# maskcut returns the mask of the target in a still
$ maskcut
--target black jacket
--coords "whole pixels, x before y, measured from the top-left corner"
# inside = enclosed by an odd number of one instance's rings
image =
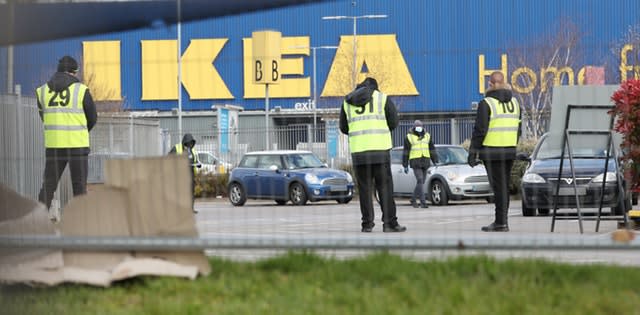
[[[478,153],[480,160],[511,160],[515,159],[516,153],[516,147],[483,147],[483,142],[488,130],[490,115],[490,108],[484,99],[478,104],[477,114],[470,145],[469,152],[471,154]],[[512,91],[509,89],[498,89],[487,91],[486,97],[492,97],[501,102],[507,102],[511,100],[512,96]],[[520,138],[521,128],[521,124],[518,125],[518,139]],[[520,112],[520,121],[522,116],[522,109]]]
[[[412,145],[407,136],[406,135],[404,139],[403,156],[403,163],[402,163],[405,168],[409,166],[413,169],[421,168],[426,169],[430,166],[431,160],[434,163],[438,163],[438,159],[432,137],[429,141],[429,145],[430,159],[422,157],[415,159],[409,160],[409,157]],[[426,132],[425,130],[419,133],[415,131],[415,126],[410,130],[410,134],[413,134],[417,136],[421,139],[425,136]]]
[[[47,83],[48,87],[52,90],[58,92],[62,91],[68,88],[71,84],[75,83],[80,82],[78,78],[70,74],[63,72],[56,72],[50,79]],[[84,96],[83,103],[83,108],[87,123],[87,127],[90,132],[97,122],[97,111],[89,89],[87,89]],[[43,118],[43,111],[42,113],[43,104],[40,103],[40,99],[37,99],[37,103],[39,110],[39,114],[42,120]]]
[[[195,166],[199,163],[198,157],[193,153],[193,148],[195,147],[196,141],[192,135],[193,134],[187,133],[183,136],[181,143],[183,147],[183,154],[187,155],[191,164]],[[169,152],[170,155],[174,155],[177,154],[175,145],[173,146]]]
[[[345,101],[352,106],[362,107],[369,103],[372,99],[373,90],[377,90],[377,84],[371,84],[366,80],[357,86],[356,89],[346,96]],[[390,150],[378,150],[374,151],[371,151],[352,153],[352,165],[390,163]],[[390,132],[398,126],[398,114],[394,103],[387,96],[385,107],[385,115]],[[349,134],[349,128],[346,113],[343,106],[341,106],[340,117],[339,121],[340,129],[343,134]]]

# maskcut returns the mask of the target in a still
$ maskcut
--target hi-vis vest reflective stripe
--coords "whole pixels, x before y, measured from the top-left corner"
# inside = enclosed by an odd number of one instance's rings
[[[197,167],[194,165],[197,164],[199,162],[198,157],[197,151],[194,148],[190,151],[192,151],[193,157],[193,161],[191,161],[189,162],[193,164],[193,171],[195,175],[197,172]],[[184,151],[183,150],[183,146],[181,143],[175,145],[175,150],[177,155],[182,155]]]
[[[386,150],[391,149],[392,145],[391,136],[385,115],[386,95],[377,91],[373,91],[371,102],[362,107],[352,106],[345,101],[343,105],[347,118],[349,129],[348,140],[349,138],[349,148],[351,153],[379,150]]]
[[[519,117],[520,113],[520,107],[518,102],[514,97],[508,102],[503,103],[492,97],[488,97],[484,99],[490,108],[490,119],[487,133],[484,138],[483,145],[489,147],[512,147],[517,145],[518,128],[520,121]]]
[[[426,132],[424,136],[421,140],[417,135],[411,133],[407,134],[407,138],[411,144],[411,149],[409,153],[409,160],[423,157],[430,158],[429,144],[430,140],[430,134]]]
[[[84,96],[87,88],[84,84],[78,83],[72,84],[63,91],[56,92],[48,88],[46,83],[36,90],[36,94],[42,106],[44,129],[45,148],[80,148],[89,147],[89,135],[87,127],[87,123],[83,107]]]

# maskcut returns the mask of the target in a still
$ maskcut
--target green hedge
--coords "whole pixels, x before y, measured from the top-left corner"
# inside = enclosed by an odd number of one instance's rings
[[[520,161],[516,160],[514,163],[511,174],[510,186],[509,188],[511,194],[519,194],[522,176],[523,176],[527,166],[528,166],[528,162],[524,161]],[[531,156],[537,142],[532,139],[527,139],[520,141],[517,147],[517,153],[526,153]],[[461,144],[467,151],[470,145],[470,140],[468,139]]]
[[[205,197],[215,197],[220,196],[224,197],[228,196],[227,184],[228,182],[229,174],[225,173],[221,174],[210,174],[198,174],[195,179],[195,184],[194,195],[196,198]]]
[[[528,165],[528,161],[523,161],[515,160],[511,173],[510,188],[510,192],[513,194],[519,194],[520,190],[521,180]],[[537,142],[532,139],[527,139],[519,142],[517,149],[517,153],[526,153],[531,156]]]

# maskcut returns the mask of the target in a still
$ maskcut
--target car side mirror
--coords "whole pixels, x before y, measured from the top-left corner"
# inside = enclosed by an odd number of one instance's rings
[[[531,160],[530,156],[526,153],[521,152],[516,154],[516,160],[523,161],[525,161],[530,162]]]
[[[279,169],[277,165],[272,165],[268,168],[272,171],[276,171],[274,172],[279,173],[280,170]]]

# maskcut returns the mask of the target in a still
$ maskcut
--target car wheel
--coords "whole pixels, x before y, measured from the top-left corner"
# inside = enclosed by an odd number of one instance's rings
[[[287,202],[287,200],[278,199],[274,201],[279,205],[285,205]]]
[[[290,188],[289,194],[291,202],[295,205],[305,205],[308,199],[307,200],[307,195],[305,189],[303,185],[299,183],[293,183]]]
[[[247,199],[247,197],[242,186],[238,183],[232,183],[229,188],[229,199],[231,203],[235,206],[241,206],[245,204]]]
[[[536,215],[536,208],[533,208],[527,207],[523,199],[522,201],[522,215],[527,217]]]
[[[546,216],[550,214],[550,209],[548,208],[538,208],[538,210],[537,210],[539,215],[541,215]]]
[[[448,196],[446,190],[446,189],[440,180],[435,180],[430,184],[431,200],[432,204],[442,206],[444,206],[448,204]]]
[[[336,200],[339,204],[345,204],[349,203],[352,199],[351,197],[346,197],[348,198],[340,198]]]

